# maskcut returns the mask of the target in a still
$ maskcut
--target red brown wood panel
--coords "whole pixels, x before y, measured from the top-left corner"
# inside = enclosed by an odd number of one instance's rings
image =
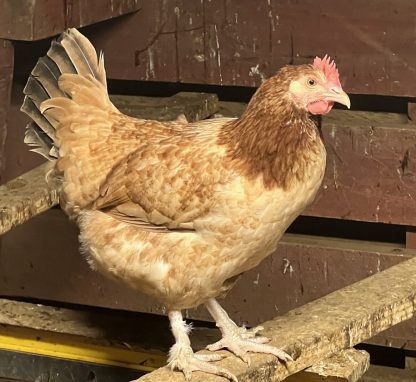
[[[323,124],[323,133],[328,154],[326,175],[322,185],[321,190],[312,207],[307,210],[306,214],[314,216],[320,216],[363,221],[390,223],[416,226],[416,162],[412,159],[416,152],[416,129],[410,125],[398,125],[394,127],[389,127],[366,125],[343,125],[340,121],[336,124]]]
[[[61,0],[0,0],[0,38],[19,40],[37,40],[56,35],[62,32],[65,28],[72,27],[81,27],[136,11],[139,9],[139,0],[75,0],[71,1]]]
[[[6,122],[11,100],[11,95],[13,75],[14,59],[14,53],[13,44],[9,41],[0,39],[0,182],[2,182],[5,165],[5,156],[4,149],[7,133],[7,126]]]
[[[257,86],[263,77],[269,76],[284,64],[309,62],[317,55],[329,54],[336,58],[346,90],[351,93],[408,96],[416,96],[416,83],[413,79],[416,62],[414,52],[416,48],[416,3],[408,0],[373,0],[364,2],[359,0],[344,2],[328,0],[308,0],[304,1],[276,0],[254,2],[247,0],[167,0],[146,2],[141,11],[131,16],[129,22],[115,23],[110,26],[96,26],[88,31],[95,44],[105,50],[110,77],[123,79],[190,82],[231,85]],[[144,68],[149,67],[153,70],[139,70],[137,62]]]
[[[276,252],[264,261],[256,268],[246,273],[224,301],[224,305],[235,320],[253,325],[273,317],[361,279],[411,257],[415,252],[394,245],[312,237],[286,236]],[[134,292],[90,270],[86,262],[77,251],[77,230],[57,208],[39,216],[3,236],[0,263],[0,294],[4,296],[23,297],[155,313],[164,313],[163,307],[154,300]],[[408,340],[407,346],[416,350],[415,320],[404,329],[397,328],[395,334],[396,342]],[[190,318],[209,319],[207,312],[201,308],[185,312]],[[385,333],[384,340],[394,340]]]
[[[177,27],[177,64],[178,78],[180,82],[197,83],[199,79],[204,77],[206,69],[205,66],[205,30],[204,3],[199,1],[190,3],[185,0],[178,0],[175,8],[175,12]]]

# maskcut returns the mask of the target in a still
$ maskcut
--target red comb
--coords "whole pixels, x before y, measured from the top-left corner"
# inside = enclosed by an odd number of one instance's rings
[[[339,78],[339,73],[336,67],[336,65],[334,61],[327,55],[325,55],[323,59],[322,59],[318,57],[315,58],[313,64],[314,68],[322,70],[326,77],[328,81],[332,83],[337,86],[341,87],[341,84]]]

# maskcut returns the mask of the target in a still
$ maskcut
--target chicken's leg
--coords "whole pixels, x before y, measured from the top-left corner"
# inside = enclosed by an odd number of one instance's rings
[[[186,380],[190,380],[193,371],[200,371],[225,377],[234,382],[237,382],[236,377],[225,369],[213,365],[208,362],[217,361],[223,358],[223,356],[218,354],[195,354],[190,345],[189,332],[189,328],[183,320],[181,312],[176,310],[174,311],[169,311],[168,316],[170,321],[172,332],[176,342],[171,348],[169,353],[168,364],[172,370],[179,370],[183,372]]]
[[[207,301],[206,306],[222,333],[222,339],[215,343],[207,347],[208,350],[215,351],[223,348],[227,348],[244,361],[248,363],[251,361],[246,352],[267,353],[272,354],[285,362],[292,361],[292,358],[284,351],[275,347],[264,344],[270,340],[266,337],[256,336],[257,332],[263,329],[261,326],[248,331],[245,327],[239,327],[231,320],[226,312],[214,298]]]

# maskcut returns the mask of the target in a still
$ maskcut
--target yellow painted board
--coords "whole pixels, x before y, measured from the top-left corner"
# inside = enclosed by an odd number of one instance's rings
[[[110,344],[103,345],[96,341],[89,339],[83,337],[16,327],[5,325],[0,326],[0,349],[34,354],[70,360],[86,362],[97,364],[134,369],[146,372],[152,371],[166,364],[166,356],[157,353],[147,352],[143,350],[129,349],[127,344],[124,348]]]

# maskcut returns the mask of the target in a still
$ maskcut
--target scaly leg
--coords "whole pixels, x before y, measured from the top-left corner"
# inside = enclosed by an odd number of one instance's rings
[[[278,348],[265,344],[269,339],[265,337],[257,337],[256,334],[264,328],[260,327],[249,330],[243,327],[239,327],[231,320],[226,312],[214,298],[207,301],[206,306],[222,333],[222,339],[215,343],[207,347],[208,350],[215,351],[223,348],[227,348],[236,355],[249,364],[250,359],[246,352],[264,353],[273,354],[278,358],[285,362],[293,360],[290,355]]]
[[[204,355],[195,354],[192,349],[190,344],[190,340],[188,335],[189,331],[189,327],[183,319],[180,311],[169,311],[168,316],[170,321],[172,332],[176,341],[169,351],[168,366],[173,370],[179,370],[183,372],[186,380],[190,380],[193,371],[200,371],[225,377],[234,382],[237,382],[236,377],[225,369],[213,365],[208,362],[217,361],[223,358],[223,356],[218,354],[202,354]]]

